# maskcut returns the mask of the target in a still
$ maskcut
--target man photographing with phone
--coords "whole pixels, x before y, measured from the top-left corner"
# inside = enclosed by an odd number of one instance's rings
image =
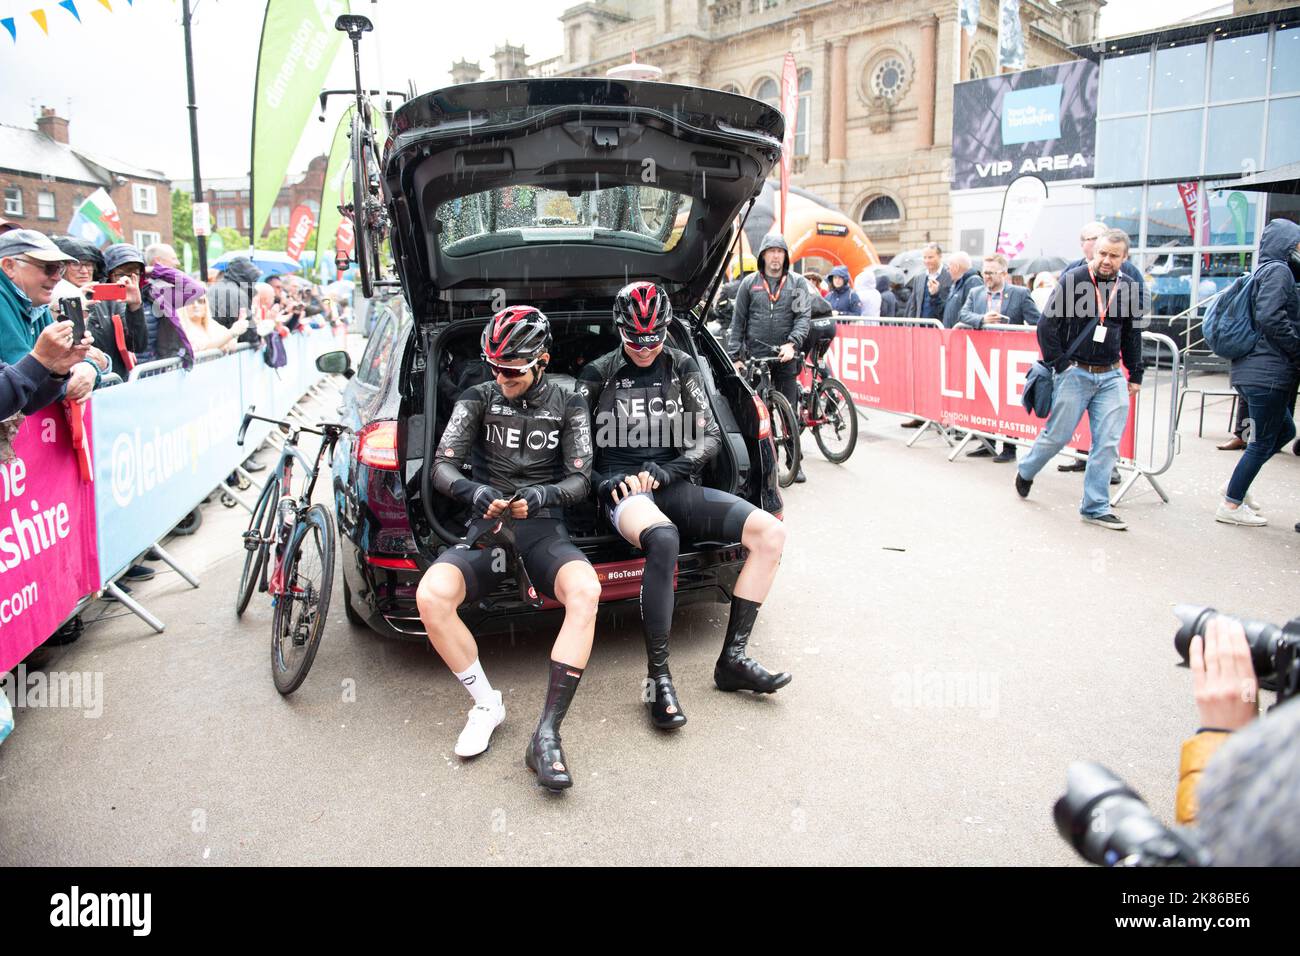
[[[49,307],[54,289],[60,282],[72,257],[59,250],[47,236],[33,230],[19,229],[0,235],[0,360],[9,365],[18,365],[35,350],[45,330],[54,323]],[[86,358],[85,349],[91,342],[73,343],[71,323],[66,323],[66,330],[51,335],[41,350],[56,367],[44,366],[62,383],[63,397],[76,401],[84,401],[90,394],[98,379],[98,371]],[[54,354],[60,345],[67,349],[82,348],[81,356],[62,371],[55,370],[63,365],[63,358]]]

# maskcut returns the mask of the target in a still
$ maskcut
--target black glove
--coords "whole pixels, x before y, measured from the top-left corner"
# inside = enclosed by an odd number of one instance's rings
[[[451,490],[453,495],[469,504],[473,517],[484,517],[489,506],[494,500],[505,499],[506,495],[489,485],[475,483],[468,479],[463,478],[457,480],[452,486]]]
[[[528,486],[518,490],[515,496],[527,504],[528,509],[526,517],[535,517],[542,508],[546,506],[547,494],[545,488],[541,486]]]
[[[608,500],[613,501],[613,494],[627,477],[626,475],[617,475],[604,480],[597,486],[597,496],[598,500]]]
[[[672,482],[672,475],[659,464],[655,462],[644,462],[641,470],[645,472],[661,487],[666,487]]]

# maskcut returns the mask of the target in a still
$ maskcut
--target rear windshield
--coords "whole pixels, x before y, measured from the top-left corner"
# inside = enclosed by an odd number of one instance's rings
[[[529,185],[511,185],[456,198],[440,204],[435,215],[440,226],[439,245],[443,255],[459,256],[540,242],[586,243],[634,249],[641,252],[664,253],[671,251],[679,241],[690,214],[691,196],[643,185],[622,185],[604,189],[570,192]]]

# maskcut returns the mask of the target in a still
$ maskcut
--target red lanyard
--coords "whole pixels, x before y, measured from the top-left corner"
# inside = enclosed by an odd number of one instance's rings
[[[1116,278],[1106,302],[1103,304],[1097,280],[1090,263],[1088,263],[1088,270],[1094,286],[1094,291],[1100,315],[1099,325],[1104,326],[1107,318],[1109,309],[1113,304],[1119,285],[1119,274]]]
[[[768,296],[769,302],[774,304],[779,298],[784,285],[788,277],[788,273],[783,275],[774,294],[771,290],[770,292],[765,276],[760,275],[759,280]]]

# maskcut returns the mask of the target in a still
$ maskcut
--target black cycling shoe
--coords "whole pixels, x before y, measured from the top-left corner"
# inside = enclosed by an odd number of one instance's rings
[[[1020,497],[1027,498],[1033,485],[1033,481],[1025,479],[1017,472],[1015,479],[1015,488]]]
[[[654,726],[663,730],[672,730],[680,728],[688,721],[683,712],[670,675],[664,675],[646,679],[651,682],[653,696],[647,703]]]
[[[525,753],[525,765],[537,775],[537,784],[553,792],[558,792],[570,788],[573,783],[558,736],[547,735],[543,736],[540,727],[530,741]]]
[[[560,725],[574,696],[583,670],[551,659],[547,695],[542,716],[525,752],[525,765],[537,775],[537,784],[557,793],[572,786],[573,781],[561,746]]]
[[[791,682],[792,676],[787,672],[772,673],[744,653],[759,609],[761,605],[736,596],[732,602],[732,608],[722,652],[715,665],[714,676],[715,685],[721,690],[729,692],[741,690],[747,690],[759,693],[772,693]]]

